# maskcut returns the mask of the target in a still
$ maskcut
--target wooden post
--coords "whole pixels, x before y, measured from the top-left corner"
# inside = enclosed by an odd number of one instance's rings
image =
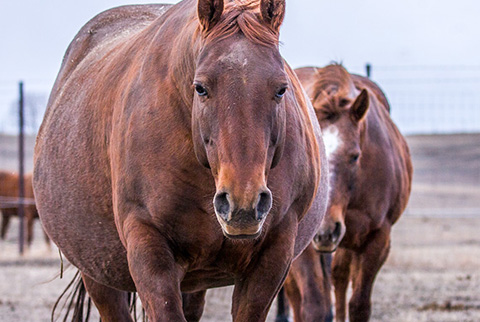
[[[25,185],[24,180],[24,98],[23,83],[21,80],[19,83],[19,148],[18,152],[19,166],[19,200],[18,204],[19,228],[19,251],[21,255],[23,255],[24,249],[24,209]]]

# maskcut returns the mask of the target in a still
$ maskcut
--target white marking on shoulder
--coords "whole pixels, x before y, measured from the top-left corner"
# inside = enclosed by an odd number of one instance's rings
[[[339,131],[337,127],[333,125],[329,125],[323,132],[323,138],[325,146],[326,153],[327,155],[327,159],[329,159],[342,144],[343,143],[339,135]]]

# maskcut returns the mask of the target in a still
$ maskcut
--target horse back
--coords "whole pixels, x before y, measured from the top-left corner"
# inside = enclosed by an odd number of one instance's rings
[[[114,224],[111,190],[111,178],[109,154],[110,125],[113,111],[112,103],[117,95],[112,84],[118,81],[117,75],[123,76],[127,63],[119,64],[111,59],[115,55],[121,55],[121,47],[147,28],[166,11],[169,5],[142,5],[120,7],[103,12],[88,22],[79,32],[67,50],[58,76],[50,97],[47,110],[37,138],[34,156],[34,175],[33,182],[40,218],[49,237],[59,246],[66,257],[89,276],[94,276],[95,270],[91,267],[103,267],[106,277],[104,282],[132,289],[133,283],[128,273],[124,247],[121,243]],[[107,245],[121,260],[121,264],[117,266],[114,256],[104,256],[101,251]]]
[[[94,53],[100,56],[104,52],[117,44],[123,39],[130,37],[148,26],[165,12],[172,4],[149,4],[147,5],[129,5],[113,8],[105,11],[97,15],[84,25],[76,35],[65,53],[57,80],[50,96],[54,98],[59,88],[84,59],[90,54]]]
[[[389,102],[384,93],[378,85],[370,79],[366,77],[358,75],[352,74],[351,75],[351,76],[353,80],[356,87],[360,89],[364,88],[368,88],[371,92],[379,101],[381,106],[385,108],[388,112],[389,114],[391,110]]]

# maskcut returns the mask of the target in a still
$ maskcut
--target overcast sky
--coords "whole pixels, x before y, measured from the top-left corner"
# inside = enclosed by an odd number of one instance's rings
[[[361,66],[368,61],[375,65],[456,65],[478,64],[480,59],[480,1],[474,0],[362,0],[287,0],[287,13],[281,35],[283,55],[293,67],[310,64],[323,65],[332,60],[342,61],[348,66]],[[96,0],[42,0],[11,1],[1,0],[0,5],[0,24],[1,38],[0,63],[1,81],[33,78],[41,80],[51,80],[55,77],[65,50],[71,40],[84,23],[99,12],[112,7],[132,3],[147,3],[152,1]]]
[[[376,66],[447,65],[480,65],[480,1],[476,0],[335,0],[287,0],[287,13],[281,32],[282,54],[293,67],[312,65],[322,66],[332,61],[340,61],[352,71],[363,72],[364,63],[369,62]],[[39,91],[50,88],[58,71],[64,53],[69,43],[82,25],[96,14],[111,7],[134,3],[148,3],[152,1],[96,0],[28,0],[22,1],[0,0],[0,106],[4,103],[16,82],[21,79],[26,80],[26,86]]]

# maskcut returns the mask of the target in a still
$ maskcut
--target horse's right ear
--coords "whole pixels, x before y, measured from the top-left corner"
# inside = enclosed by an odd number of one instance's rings
[[[206,31],[210,30],[220,19],[224,9],[224,0],[198,0],[197,12],[199,21],[201,25],[203,30]]]
[[[260,11],[262,18],[270,27],[272,29],[277,33],[278,33],[281,25],[283,21],[285,14],[285,7],[286,5],[285,0],[261,0],[260,7]]]
[[[352,116],[355,121],[360,122],[364,117],[369,107],[369,97],[368,92],[366,89],[362,89],[361,93],[358,95],[354,103],[352,104],[351,111]]]

